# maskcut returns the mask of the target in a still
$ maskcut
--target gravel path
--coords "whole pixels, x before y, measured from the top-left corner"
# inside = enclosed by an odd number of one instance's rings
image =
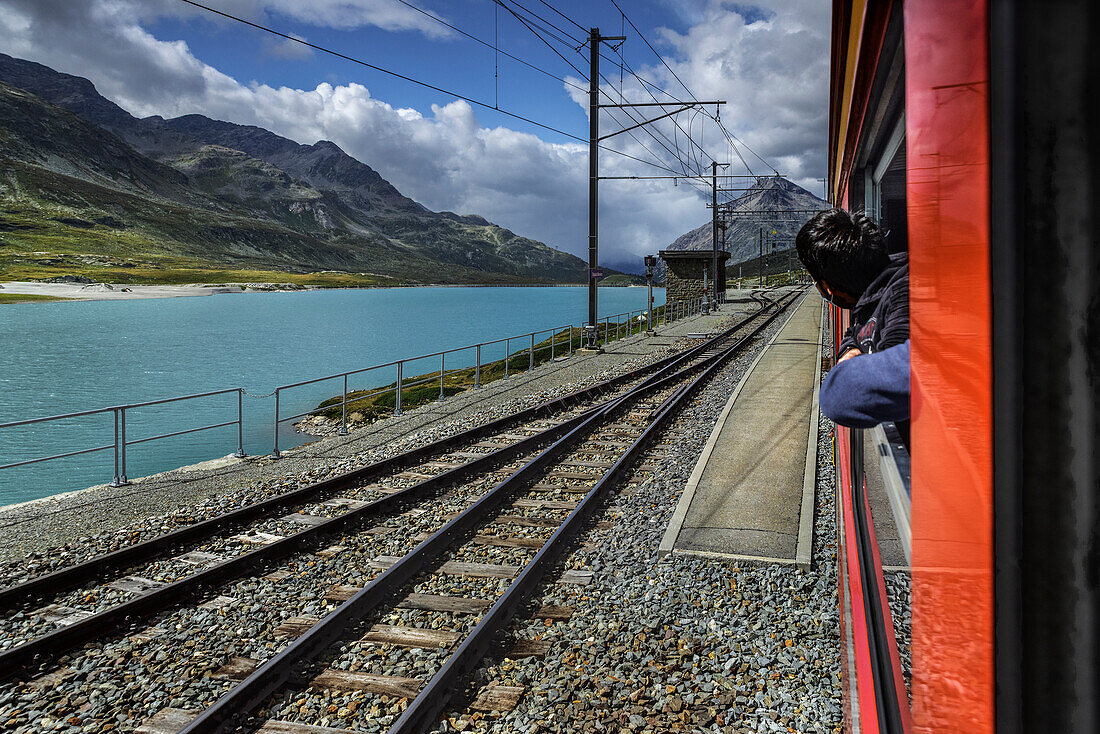
[[[740,304],[728,306],[720,315],[698,316],[659,328],[657,337],[634,336],[611,344],[603,355],[581,355],[487,384],[482,390],[465,392],[376,423],[345,436],[330,436],[285,452],[278,462],[265,455],[209,470],[167,472],[136,481],[132,487],[114,488],[103,486],[0,509],[0,584],[4,584],[166,531],[288,489],[361,466],[581,388],[654,361],[689,343],[684,335],[712,331],[756,308]]]

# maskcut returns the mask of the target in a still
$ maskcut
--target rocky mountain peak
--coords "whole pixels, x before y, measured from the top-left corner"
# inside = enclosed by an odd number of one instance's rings
[[[725,240],[726,248],[731,254],[729,264],[733,265],[758,257],[762,246],[768,252],[783,251],[794,247],[794,238],[803,223],[816,211],[830,207],[828,203],[786,178],[773,176],[756,178],[750,187],[730,204],[735,214],[727,230]],[[712,250],[712,223],[708,221],[699,227],[682,235],[667,246],[668,250]],[[664,263],[660,263],[654,277],[660,282],[664,277]]]
[[[13,86],[30,92],[36,96],[76,114],[89,122],[112,130],[132,123],[135,118],[116,104],[100,95],[93,83],[88,79],[58,72],[44,65],[0,53],[0,79]]]

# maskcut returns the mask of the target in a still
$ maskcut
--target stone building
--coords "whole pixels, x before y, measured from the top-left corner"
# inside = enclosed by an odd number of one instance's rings
[[[658,255],[666,264],[666,301],[669,303],[697,298],[703,294],[703,280],[704,266],[707,272],[707,283],[708,291],[713,288],[710,271],[713,265],[713,254],[711,250],[661,250]],[[726,289],[726,263],[731,256],[729,252],[719,251],[718,256],[718,289],[720,293]]]

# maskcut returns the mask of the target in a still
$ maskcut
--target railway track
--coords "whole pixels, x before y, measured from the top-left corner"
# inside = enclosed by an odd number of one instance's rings
[[[139,629],[144,620],[167,608],[199,598],[221,584],[262,569],[292,555],[320,548],[328,539],[367,524],[402,517],[401,512],[428,499],[447,497],[451,487],[476,480],[499,480],[517,467],[512,465],[544,444],[555,441],[602,407],[592,405],[599,396],[628,389],[647,373],[655,379],[691,362],[712,347],[708,343],[659,361],[648,367],[348,473],[327,479],[34,579],[0,591],[0,610],[17,612],[0,623],[0,677],[24,674],[108,633]],[[718,339],[725,339],[776,308],[773,303],[735,325]],[[35,609],[23,611],[44,601],[52,602]]]
[[[281,560],[283,569],[263,577],[277,589],[279,579],[307,567],[328,605],[340,604],[321,619],[308,615],[284,617],[275,634],[298,638],[270,655],[233,657],[220,679],[232,682],[244,677],[205,712],[186,712],[188,732],[233,730],[329,653],[334,645],[357,641],[366,619],[393,618],[372,626],[357,645],[388,650],[422,650],[417,669],[433,668],[432,675],[349,674],[366,663],[362,660],[336,661],[307,679],[317,685],[398,695],[413,700],[391,731],[422,731],[491,646],[499,629],[518,609],[597,507],[603,494],[695,389],[782,311],[794,295],[731,345],[732,338],[752,317],[704,344],[658,363],[647,377],[623,392],[593,406],[576,404],[629,381],[612,381],[523,413],[546,416],[505,419],[464,436],[466,444],[456,437],[364,469],[274,498],[242,514],[267,519],[232,538],[250,549],[228,558],[199,549],[156,563],[192,565],[192,570],[169,584],[147,586],[148,578],[131,574],[110,582],[129,597],[0,653],[0,670],[7,674],[32,671],[46,662],[119,630],[130,631],[135,639],[157,636],[157,629],[140,629],[151,616],[167,608],[211,595],[233,580],[262,572]],[[86,563],[85,581],[128,570],[131,555],[112,565],[102,558]],[[374,568],[365,574],[360,563],[334,563],[335,572],[319,571],[316,558],[337,559],[349,545]],[[239,516],[208,521],[206,538],[239,524]],[[304,528],[295,534],[276,538],[265,523],[293,523]],[[146,547],[161,557],[180,546],[180,540],[164,538]],[[0,599],[14,606],[34,598],[34,593],[7,590]],[[455,514],[408,508],[429,499]],[[475,597],[460,593],[470,578],[484,579]],[[441,575],[463,580],[453,589],[428,581]],[[217,595],[202,605],[213,610],[227,596]],[[376,658],[369,667],[388,671],[391,664]],[[295,505],[301,518],[275,515]],[[408,616],[426,615],[435,617],[434,627]],[[66,582],[76,586],[73,569],[64,570]]]
[[[354,691],[412,699],[389,732],[419,732],[429,730],[454,691],[463,691],[469,675],[494,644],[503,626],[526,603],[552,564],[563,554],[600,505],[604,495],[672,417],[688,397],[772,319],[732,345],[711,344],[688,369],[651,380],[588,414],[571,430],[401,557],[376,557],[371,564],[382,571],[363,587],[336,587],[331,593],[348,599],[322,620],[307,620],[308,630],[262,665],[241,664],[247,677],[204,712],[179,712],[184,718],[199,714],[182,732],[234,731],[258,709],[278,708],[269,699],[280,690],[284,701],[310,696],[297,688]],[[496,579],[495,600],[459,596],[431,597],[417,592],[418,584],[438,575]],[[385,660],[386,655],[411,649],[423,650],[419,667],[435,668],[429,679],[358,672],[365,669],[393,669],[399,663]],[[252,720],[246,726],[264,731],[312,731],[286,722]],[[422,617],[404,615],[401,624],[375,623],[366,628],[365,620],[395,615],[400,607],[416,610]],[[442,629],[431,626],[430,616],[443,612],[458,620]],[[522,640],[509,655],[537,654],[538,643]],[[511,561],[521,552],[522,563],[499,563],[485,550],[504,549]],[[506,697],[518,695],[505,687],[491,687],[489,696]],[[551,609],[538,612],[549,618],[569,614],[569,609]],[[382,649],[373,656],[363,650]],[[293,705],[309,709],[301,700]]]

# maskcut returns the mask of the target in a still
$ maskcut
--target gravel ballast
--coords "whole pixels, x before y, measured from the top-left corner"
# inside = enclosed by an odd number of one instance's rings
[[[533,732],[840,732],[842,725],[831,424],[822,417],[818,438],[818,467],[812,571],[781,565],[749,566],[675,555],[658,560],[657,547],[671,514],[722,407],[755,354],[749,353],[733,361],[706,391],[696,397],[662,439],[669,447],[657,472],[612,499],[603,519],[615,520],[612,529],[592,531],[585,539],[589,547],[576,550],[564,565],[594,570],[594,582],[581,588],[547,584],[537,604],[572,606],[575,612],[569,621],[552,623],[527,619],[513,623],[513,636],[551,641],[551,648],[544,659],[499,659],[480,668],[469,695],[488,683],[525,686],[526,692],[516,709],[498,716],[453,706],[436,731]],[[780,326],[776,323],[762,336],[765,341]]]
[[[751,567],[672,555],[658,562],[656,548],[681,491],[727,397],[755,355],[752,349],[723,369],[707,389],[694,398],[653,450],[657,469],[636,473],[610,501],[601,518],[613,526],[590,531],[579,548],[547,578],[567,568],[592,570],[593,582],[586,586],[546,584],[538,604],[572,606],[575,612],[569,621],[516,620],[511,634],[552,643],[546,657],[489,662],[477,673],[474,690],[490,680],[528,688],[517,709],[504,715],[472,714],[456,704],[439,730],[704,732],[839,731],[841,724],[830,426],[824,419],[820,428],[813,568],[806,573],[784,565]],[[234,683],[211,676],[230,656],[265,660],[287,643],[278,628],[295,616],[322,617],[339,603],[324,599],[333,585],[364,585],[379,572],[367,563],[378,555],[400,555],[493,482],[488,479],[459,487],[430,504],[383,523],[384,533],[351,533],[333,540],[332,556],[299,554],[266,577],[242,579],[218,590],[207,605],[159,614],[149,629],[77,652],[44,681],[0,686],[0,728],[16,731],[129,731],[164,707],[201,709]],[[661,355],[664,344],[626,340],[616,366],[580,375],[581,361],[541,367],[499,393],[455,398],[423,408],[423,417],[414,412],[362,432],[383,435],[335,437],[312,444],[273,465],[262,460],[234,468],[232,490],[211,495],[225,476],[195,478],[201,503],[165,514],[163,509],[121,529],[75,539],[59,552],[37,556],[34,574],[52,566],[61,552],[66,563],[277,492],[364,464],[467,427],[473,415],[481,422],[572,390]],[[312,691],[309,696],[288,693],[272,706],[275,717],[366,731],[382,731],[404,708],[397,699],[360,693]],[[390,675],[431,676],[439,657],[407,649],[396,658],[352,642],[329,665]],[[508,585],[502,580],[431,576],[418,581],[417,592],[492,598]],[[397,610],[375,621],[465,632],[477,618]],[[519,564],[530,554],[524,550],[477,549],[462,560]],[[681,323],[682,333],[708,331],[718,319]],[[289,532],[285,519],[263,526],[271,533]],[[781,326],[781,319],[755,340],[760,346]],[[27,572],[12,563],[4,572],[12,580]],[[180,571],[165,561],[165,578]],[[321,514],[331,509],[316,505],[307,511]]]

